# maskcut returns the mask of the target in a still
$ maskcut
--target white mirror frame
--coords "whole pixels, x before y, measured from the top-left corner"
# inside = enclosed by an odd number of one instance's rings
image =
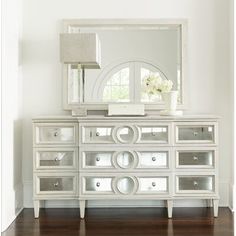
[[[89,27],[96,26],[121,26],[123,27],[127,25],[140,26],[140,25],[147,26],[161,27],[164,26],[174,26],[176,25],[181,26],[181,88],[181,92],[182,96],[181,103],[177,105],[177,109],[187,109],[187,104],[186,91],[187,87],[186,83],[187,71],[187,19],[70,19],[68,20],[63,20],[62,28],[61,33],[68,33],[70,26],[85,26]],[[68,101],[69,90],[68,87],[68,67],[65,63],[62,67],[63,73],[63,106],[64,110],[80,110],[84,111],[89,110],[108,110],[108,104],[104,103],[81,103],[69,104]],[[150,104],[145,104],[145,111],[159,110],[164,109],[164,103],[152,103]],[[82,85],[79,87],[82,88]]]

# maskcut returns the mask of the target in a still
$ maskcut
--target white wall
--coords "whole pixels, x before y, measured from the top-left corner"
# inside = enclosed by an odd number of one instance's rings
[[[81,18],[187,18],[189,23],[188,40],[188,68],[189,72],[187,77],[189,102],[189,113],[211,113],[223,116],[220,131],[220,183],[221,205],[227,206],[229,202],[229,184],[230,180],[232,147],[230,130],[232,123],[230,111],[232,102],[232,93],[230,89],[229,70],[229,47],[228,12],[228,0],[139,0],[119,0],[105,0],[95,1],[89,0],[85,1],[79,0],[40,0],[23,0],[23,78],[24,82],[23,91],[23,155],[24,203],[26,207],[32,207],[32,138],[31,117],[40,115],[70,114],[62,110],[61,81],[61,66],[59,62],[59,32],[62,19]],[[144,202],[139,204],[155,205],[154,202]],[[92,206],[100,203],[92,202]],[[111,204],[118,204],[113,202]]]
[[[232,6],[231,1],[220,0],[216,0],[215,3],[215,55],[214,59],[215,63],[215,85],[216,113],[221,117],[221,121],[219,130],[220,134],[219,156],[220,160],[220,181],[223,183],[229,183],[227,190],[226,185],[222,184],[222,189],[224,185],[224,192],[228,192],[229,196],[229,204],[232,208],[232,189],[233,187],[231,179],[233,170],[232,171],[233,161],[233,69],[232,60],[233,62],[232,53],[233,46],[232,37],[232,30],[233,32],[232,23]]]
[[[22,172],[22,122],[21,118],[22,112],[22,91],[21,68],[19,65],[19,45],[21,21],[21,1],[13,0],[3,0],[2,3],[2,92],[2,121],[1,125],[2,139],[2,155],[1,159],[2,171],[1,175],[2,205],[1,213],[2,217],[2,226],[1,231],[6,229],[23,207],[23,195]]]

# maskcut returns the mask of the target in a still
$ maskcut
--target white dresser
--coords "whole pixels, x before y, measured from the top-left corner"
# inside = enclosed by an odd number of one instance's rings
[[[185,116],[176,118],[155,116],[135,117],[107,117],[101,116],[73,117],[55,117],[34,118],[33,123],[33,141],[34,202],[35,218],[39,216],[40,200],[75,199],[80,200],[80,214],[83,219],[85,212],[85,204],[87,200],[112,199],[135,200],[139,199],[162,200],[167,201],[168,217],[172,217],[173,200],[178,199],[206,199],[210,206],[213,202],[214,216],[217,217],[219,196],[218,191],[218,119],[213,116]]]

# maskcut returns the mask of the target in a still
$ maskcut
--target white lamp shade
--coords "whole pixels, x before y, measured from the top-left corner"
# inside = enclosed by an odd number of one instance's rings
[[[80,64],[83,68],[90,69],[99,69],[101,64],[101,51],[100,42],[98,37],[97,34],[93,33],[65,33],[60,35],[60,58],[62,63],[67,64]]]

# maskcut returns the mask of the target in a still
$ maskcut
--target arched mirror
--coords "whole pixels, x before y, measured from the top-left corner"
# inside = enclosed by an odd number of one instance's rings
[[[84,80],[79,80],[81,75],[78,75],[78,66],[72,64],[64,65],[64,109],[70,109],[78,107],[83,107],[89,110],[106,110],[109,103],[144,103],[146,109],[163,109],[163,103],[160,94],[151,94],[151,86],[147,89],[147,78],[154,74],[161,80],[173,81],[173,89],[179,91],[178,100],[178,104],[179,108],[184,108],[185,101],[184,88],[186,45],[186,22],[182,20],[64,20],[64,32],[71,33],[96,33],[100,39],[101,45],[101,69],[85,70],[83,76]]]

